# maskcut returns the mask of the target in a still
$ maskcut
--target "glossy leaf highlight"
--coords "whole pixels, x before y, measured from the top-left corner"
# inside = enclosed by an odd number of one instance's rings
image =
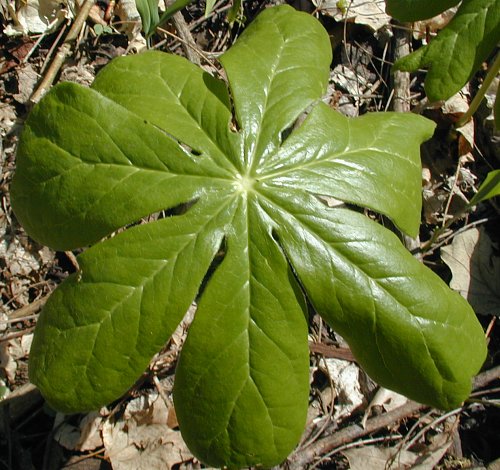
[[[65,412],[86,411],[108,403],[123,394],[142,373],[153,355],[163,346],[195,298],[199,306],[179,360],[173,397],[183,437],[197,457],[213,466],[272,466],[281,462],[298,442],[306,420],[308,389],[307,304],[311,306],[348,340],[357,358],[374,379],[417,400],[443,408],[455,407],[468,396],[472,379],[485,357],[485,338],[470,306],[429,270],[410,256],[393,234],[356,210],[365,207],[389,216],[405,233],[417,233],[421,207],[419,145],[432,135],[434,124],[418,115],[386,113],[348,120],[319,101],[328,81],[331,50],[328,35],[314,18],[285,6],[265,10],[222,57],[229,86],[179,57],[157,52],[116,59],[99,74],[90,90],[74,84],[59,84],[36,106],[26,123],[19,147],[17,169],[11,189],[14,212],[32,237],[61,250],[96,243],[79,256],[80,270],[60,285],[41,313],[30,357],[30,377],[51,405]],[[321,199],[326,195],[347,203],[328,208]],[[140,219],[154,214],[153,221],[137,225]]]

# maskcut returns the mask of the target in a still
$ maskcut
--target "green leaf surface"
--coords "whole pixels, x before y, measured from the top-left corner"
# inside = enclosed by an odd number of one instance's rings
[[[206,2],[205,11],[205,15],[206,17],[211,13],[216,2],[215,0],[207,0]]]
[[[284,5],[264,11],[222,58],[230,88],[181,58],[157,52],[116,59],[99,74],[91,90],[72,84],[57,85],[33,110],[23,131],[11,193],[15,214],[33,238],[62,250],[99,242],[79,256],[80,269],[57,288],[39,318],[30,358],[30,377],[53,407],[68,412],[87,411],[117,399],[141,376],[152,356],[165,344],[193,300],[199,304],[179,361],[173,397],[183,437],[197,457],[213,466],[274,466],[283,460],[298,442],[305,423],[308,397],[307,304],[347,339],[359,361],[377,382],[442,409],[455,406],[468,396],[472,376],[480,368],[486,352],[483,332],[468,304],[408,254],[394,234],[359,212],[365,207],[387,215],[404,231],[415,235],[420,215],[419,144],[431,136],[434,124],[413,114],[378,114],[349,120],[319,102],[327,84],[331,53],[328,35],[312,17]],[[326,206],[319,197],[326,196],[357,205]],[[126,227],[158,212],[149,223]]]
[[[425,81],[425,91],[430,101],[446,100],[461,89],[470,79],[489,55],[500,40],[500,3],[496,0],[464,0],[451,21],[430,43],[409,55],[398,60],[395,65],[395,70],[414,71],[420,68],[429,68]]]
[[[400,228],[413,236],[417,235],[420,222],[421,202],[421,174],[419,144],[433,135],[433,124],[413,114],[386,113],[365,115],[358,119],[349,119],[339,113],[333,113],[325,104],[321,103],[314,108],[300,128],[290,136],[278,152],[267,161],[258,172],[262,181],[270,181],[279,186],[300,188],[310,193],[330,196],[376,210],[391,217]],[[412,128],[413,132],[409,133],[407,128]],[[325,136],[331,138],[325,141]]]
[[[390,0],[386,0],[386,12],[393,17],[403,22],[411,22],[431,18],[448,9],[458,4],[460,0]]]
[[[212,200],[208,206],[198,202],[186,216],[166,218],[152,224],[137,226],[91,248],[78,257],[80,269],[60,286],[47,302],[32,345],[30,364],[30,377],[53,407],[66,412],[89,411],[112,401],[124,393],[133,384],[146,368],[150,359],[166,342],[189,307],[212,260],[220,246],[232,199],[226,194]]]
[[[217,188],[230,174],[208,158],[200,158],[182,148],[163,130],[94,91],[69,83],[64,83],[54,89],[33,112],[26,124],[18,151],[17,176],[12,188],[17,217],[34,239],[58,249],[69,249],[93,243],[109,233],[150,213],[170,208],[195,198],[210,187]],[[75,132],[75,122],[80,126],[81,132]],[[173,185],[178,191],[170,191]],[[55,116],[53,120],[44,117]]]
[[[135,0],[136,6],[141,18],[143,32],[148,36],[154,32],[159,22],[158,4],[158,0]]]
[[[229,462],[239,467],[255,464],[254,449],[262,449],[259,462],[265,466],[272,466],[286,455],[299,439],[305,423],[308,398],[308,368],[307,323],[303,310],[304,302],[299,288],[283,253],[272,236],[270,223],[260,206],[259,196],[252,193],[241,200],[231,224],[237,236],[228,235],[227,252],[223,262],[209,283],[200,303],[177,369],[174,396],[176,412],[188,445],[210,465],[223,466]]]
[[[276,206],[280,206],[279,217],[275,218],[277,235],[309,298],[315,308],[348,342],[358,361],[368,373],[390,388],[422,402],[446,409],[458,406],[470,390],[469,378],[481,363],[470,360],[469,352],[473,351],[483,358],[484,345],[477,341],[483,334],[472,309],[458,293],[451,292],[437,276],[412,257],[395,236],[363,215],[347,209],[328,210],[312,196],[271,189],[266,195],[274,204],[267,206],[270,213],[277,214]],[[456,332],[466,330],[470,335],[455,343],[450,340]]]
[[[325,41],[324,30],[319,22],[311,22],[305,29],[301,15],[290,15],[288,9],[272,9],[271,15],[260,15],[242,35],[235,46],[231,48],[220,58],[227,74],[234,102],[235,114],[241,130],[242,142],[242,159],[245,168],[253,171],[278,148],[281,140],[281,133],[291,126],[302,112],[315,101],[319,100],[329,76],[329,64],[332,57],[330,42]],[[267,21],[272,14],[273,21]],[[258,30],[260,34],[252,34]]]
[[[500,195],[500,170],[493,170],[487,174],[487,176],[484,181],[480,186],[477,192],[468,204],[472,206],[496,196]]]

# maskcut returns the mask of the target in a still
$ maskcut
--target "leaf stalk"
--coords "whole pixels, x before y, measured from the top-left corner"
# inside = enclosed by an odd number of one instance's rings
[[[486,76],[482,84],[477,93],[470,104],[469,108],[459,120],[456,124],[456,128],[459,128],[466,124],[477,110],[489,87],[496,76],[500,70],[500,54],[497,54],[496,58],[492,65],[488,71]]]

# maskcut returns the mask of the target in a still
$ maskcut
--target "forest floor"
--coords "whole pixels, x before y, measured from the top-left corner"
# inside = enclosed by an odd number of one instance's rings
[[[317,16],[330,34],[334,56],[328,93],[330,105],[352,118],[370,111],[418,111],[438,123],[435,136],[422,147],[423,212],[420,236],[406,245],[447,282],[459,277],[457,265],[465,266],[466,275],[482,287],[468,295],[488,338],[489,355],[480,375],[476,379],[473,395],[462,407],[447,413],[414,403],[392,392],[381,390],[359,369],[346,344],[315,316],[310,325],[311,394],[307,426],[297,450],[278,468],[386,469],[410,468],[429,469],[500,469],[500,224],[500,209],[494,199],[482,204],[463,217],[457,217],[489,171],[500,167],[499,137],[493,130],[490,110],[485,104],[469,125],[457,132],[452,126],[467,107],[485,74],[481,69],[466,89],[445,103],[427,103],[423,89],[424,73],[394,77],[390,67],[399,54],[417,47],[442,24],[426,24],[422,35],[373,11],[346,20],[344,10],[332,6],[341,2],[323,2],[318,8],[310,0],[294,0],[293,6]],[[93,7],[69,55],[51,77],[50,65],[74,19],[71,7],[61,8],[52,28],[44,30],[56,2],[45,0],[30,9],[16,10],[14,3],[2,0],[0,70],[1,193],[0,225],[0,469],[116,469],[205,468],[191,454],[181,438],[171,400],[175,366],[188,324],[181,325],[168,345],[154,359],[139,383],[123,398],[111,406],[89,414],[66,416],[51,410],[28,379],[28,355],[39,313],[52,290],[77,268],[76,252],[55,252],[31,240],[20,227],[10,207],[9,185],[16,166],[16,148],[23,123],[40,88],[65,80],[89,86],[98,71],[115,57],[143,51],[146,47],[133,1],[100,2]],[[204,2],[195,2],[152,37],[152,48],[186,56],[207,69],[217,67],[217,58],[261,10],[280,1],[252,0],[243,1],[244,15],[230,27],[225,17],[232,2],[220,0],[207,18],[204,14]],[[397,97],[408,97],[401,108]],[[453,217],[453,223],[433,237]],[[450,253],[445,264],[441,254]]]

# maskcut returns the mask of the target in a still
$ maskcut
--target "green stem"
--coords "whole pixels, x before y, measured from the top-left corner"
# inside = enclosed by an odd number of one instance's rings
[[[491,66],[480,88],[470,104],[469,108],[465,114],[460,118],[456,124],[456,129],[462,126],[469,121],[474,113],[475,113],[488,89],[494,79],[498,73],[500,69],[500,54],[497,54],[495,60]]]

